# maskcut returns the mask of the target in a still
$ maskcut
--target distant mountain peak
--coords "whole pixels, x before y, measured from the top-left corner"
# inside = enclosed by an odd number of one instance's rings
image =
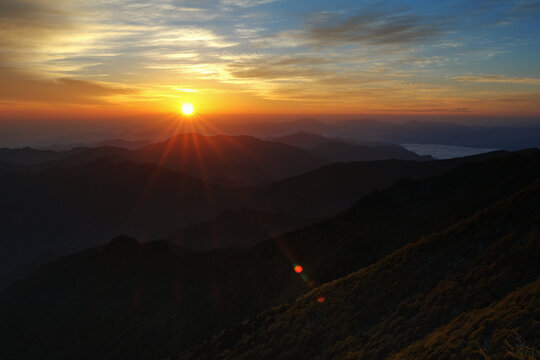
[[[112,239],[112,240],[106,245],[111,248],[124,249],[130,249],[138,246],[139,242],[135,239],[126,235],[119,235]]]

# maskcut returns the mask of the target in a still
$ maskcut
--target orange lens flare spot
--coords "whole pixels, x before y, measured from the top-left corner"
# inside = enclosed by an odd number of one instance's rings
[[[299,265],[297,265],[294,267],[294,271],[299,274],[303,272],[303,267]]]
[[[324,298],[326,297],[321,296],[317,298],[317,302],[320,303],[324,303],[326,299]]]

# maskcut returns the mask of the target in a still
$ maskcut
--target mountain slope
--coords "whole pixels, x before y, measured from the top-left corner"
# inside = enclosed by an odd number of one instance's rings
[[[53,161],[65,158],[71,155],[78,150],[68,151],[63,151],[41,150],[26,147],[17,149],[1,148],[0,151],[0,163],[6,163],[16,165],[31,165],[49,161]]]
[[[313,217],[326,217],[334,215],[350,206],[359,199],[375,190],[381,190],[404,178],[420,179],[444,173],[463,164],[483,161],[488,159],[511,156],[513,153],[499,151],[490,153],[457,159],[421,162],[413,161],[390,160],[363,162],[339,163],[325,166],[310,172],[297,176],[281,180],[265,186],[252,189],[241,189],[242,194],[249,194],[250,205],[247,207],[267,212],[275,212],[294,216]],[[537,150],[532,149],[520,153],[524,155],[536,154]]]
[[[405,160],[414,160],[419,161],[434,160],[429,156],[420,156],[398,145],[377,143],[369,144],[362,144],[340,138],[331,138],[316,134],[305,132],[298,132],[286,136],[270,138],[275,141],[299,147],[305,149],[321,156],[333,162],[370,161],[394,159]]]
[[[0,243],[3,249],[0,255],[0,280],[5,281],[26,267],[32,267],[52,258],[105,242],[122,232],[145,239],[155,239],[169,234],[173,229],[214,216],[224,209],[211,199],[225,190],[203,182],[188,175],[168,171],[150,164],[133,164],[121,159],[108,157],[77,167],[47,169],[39,174],[8,174],[0,177],[1,200],[0,205],[0,225],[2,232]]]
[[[421,178],[442,173],[463,163],[479,161],[493,157],[511,156],[511,153],[498,152],[480,156],[453,160],[424,162],[402,161],[363,162],[331,165],[300,176],[280,181],[264,187],[227,189],[206,183],[187,175],[173,172],[151,164],[141,164],[126,162],[125,157],[129,150],[113,148],[100,148],[91,153],[81,152],[60,167],[47,169],[36,173],[13,173],[0,176],[0,224],[4,235],[0,241],[4,250],[0,256],[0,286],[25,269],[31,269],[51,259],[101,243],[121,233],[148,240],[170,237],[175,229],[207,221],[222,211],[249,209],[296,218],[319,218],[333,215],[352,205],[356,200],[376,189],[381,189],[404,177]],[[262,233],[255,231],[255,223],[250,223],[255,237],[248,242],[270,236],[268,223],[264,225]],[[97,154],[108,156],[91,161],[92,157]],[[208,236],[221,230],[209,229]],[[247,233],[239,234],[247,240]],[[113,156],[116,151],[120,151],[120,156]],[[199,241],[209,243],[210,238]]]
[[[489,358],[495,360],[511,358],[518,359],[540,359],[540,345],[537,339],[537,335],[539,330],[537,321],[531,320],[540,318],[540,279],[538,279],[511,293],[502,300],[491,304],[487,307],[460,314],[445,326],[434,331],[421,340],[400,351],[395,359],[433,359],[450,358],[456,355],[460,358],[465,358],[472,355],[489,355]]]
[[[219,248],[248,246],[253,245],[263,240],[278,236],[289,231],[290,231],[316,223],[318,219],[292,217],[279,214],[268,214],[263,212],[252,210],[241,210],[237,211],[226,211],[208,221],[177,230],[171,238],[175,242],[192,249],[201,251]]]
[[[300,131],[322,134],[329,137],[342,137],[399,144],[407,143],[426,144],[441,144],[483,148],[492,148],[510,150],[515,150],[527,147],[540,147],[540,127],[536,125],[498,126],[474,125],[468,125],[439,121],[411,121],[398,123],[381,121],[370,119],[341,120],[329,122],[324,122],[313,119],[279,122],[240,122],[221,127],[221,131],[227,133],[238,133],[241,128],[242,133],[257,136],[282,136]]]
[[[323,359],[334,358],[369,359],[398,358],[449,358],[451,354],[459,354],[458,358],[474,358],[483,353],[489,358],[507,358],[501,346],[505,339],[513,343],[519,338],[531,354],[538,354],[539,345],[537,335],[540,330],[539,322],[512,322],[531,314],[537,314],[540,268],[537,261],[540,248],[540,182],[536,182],[519,193],[444,230],[410,244],[370,266],[313,290],[290,304],[272,310],[184,353],[180,359]],[[459,323],[461,333],[472,335],[467,341],[457,341],[455,333]],[[455,338],[449,344],[444,334]],[[497,329],[494,322],[498,322],[505,327]],[[500,337],[513,335],[507,339]]]
[[[38,150],[29,148],[19,149],[0,149],[0,162],[29,166],[24,171],[34,172],[53,167],[80,166],[107,156],[121,157],[129,161],[140,163],[151,163],[170,170],[185,173],[205,181],[226,185],[254,185],[266,183],[312,170],[329,163],[327,159],[297,147],[275,142],[264,141],[248,136],[207,136],[191,133],[186,133],[173,136],[165,141],[131,149],[108,145],[90,148],[76,148],[66,151]],[[104,144],[121,145],[126,143],[112,141]]]
[[[23,358],[28,359],[159,359],[177,352],[192,342],[205,338],[216,330],[240,321],[246,316],[254,316],[260,309],[280,304],[279,296],[284,296],[283,283],[288,285],[287,292],[304,292],[306,287],[291,270],[285,259],[266,254],[260,251],[230,250],[197,253],[171,242],[159,241],[142,244],[128,237],[118,237],[109,244],[61,259],[43,267],[21,282],[13,285],[0,295],[0,331],[3,345],[0,349],[0,358],[5,359]]]
[[[42,164],[36,168],[80,165],[100,158],[104,156],[118,156],[130,161],[141,163],[149,162],[169,170],[185,173],[205,181],[225,185],[254,185],[268,182],[309,171],[328,163],[325,159],[299,148],[284,144],[264,141],[248,136],[227,136],[223,135],[207,136],[191,133],[186,133],[174,136],[164,141],[132,150],[115,147],[106,147],[90,148],[78,151],[73,155],[54,162]]]
[[[199,178],[209,181],[236,184],[257,183],[263,183],[312,170],[325,164],[325,160],[304,150],[292,146],[274,142],[266,142],[253,137],[245,136],[204,136],[196,134],[182,134],[173,137],[162,143],[149,145],[137,151],[137,156],[146,160],[158,161],[161,166],[174,170],[185,172]]]
[[[76,358],[129,359],[161,359],[190,347],[206,356],[209,348],[193,348],[203,339],[272,307],[295,299],[314,287],[362,269],[369,271],[383,258],[424,236],[441,230],[523,189],[539,178],[540,156],[513,156],[464,165],[448,173],[420,181],[402,181],[383,191],[373,193],[360,201],[349,211],[321,223],[274,238],[247,249],[230,249],[198,253],[167,242],[140,244],[130,239],[120,238],[105,246],[63,258],[34,272],[31,276],[0,293],[0,335],[4,340],[0,355],[4,359],[20,358],[61,359]],[[391,292],[394,287],[405,294],[418,288],[425,293],[441,280],[439,265],[444,268],[461,254],[465,257],[487,248],[492,234],[504,236],[515,228],[520,229],[521,206],[532,205],[522,220],[532,224],[539,213],[535,207],[536,192],[528,192],[524,202],[517,200],[486,222],[481,214],[471,218],[471,229],[482,235],[483,248],[454,236],[445,237],[450,250],[438,251],[433,242],[421,242],[425,256],[413,256],[409,265],[406,252],[399,256],[399,267],[390,266],[366,285],[363,301],[395,307],[395,302],[407,296]],[[527,268],[537,252],[527,239],[517,232],[516,239],[525,239],[516,245],[521,258],[517,262]],[[494,269],[504,269],[498,277],[505,281],[521,274],[515,285],[529,281],[520,271],[498,266]],[[499,246],[485,253],[501,255],[503,259],[516,253],[511,246],[504,251]],[[381,321],[381,314],[367,306],[365,312],[375,325]],[[330,305],[332,292],[336,301],[341,304],[339,286],[324,294]],[[411,333],[406,338],[421,340],[427,333]],[[293,267],[300,263],[304,269],[301,277],[294,273]],[[490,282],[489,291],[508,290]],[[340,319],[341,313],[333,310],[326,317]],[[221,341],[225,345],[238,340],[234,332],[231,340]],[[342,308],[343,316],[348,316],[351,305]],[[480,298],[475,295],[470,302],[481,304]],[[489,257],[486,261],[500,264],[499,260]],[[497,294],[489,293],[485,299],[496,298]],[[224,351],[221,345],[215,344],[216,351]],[[425,270],[433,268],[433,277]],[[347,332],[335,331],[336,337]],[[317,337],[315,348],[322,343]],[[344,295],[350,290],[343,286]],[[309,294],[305,299],[313,301]]]

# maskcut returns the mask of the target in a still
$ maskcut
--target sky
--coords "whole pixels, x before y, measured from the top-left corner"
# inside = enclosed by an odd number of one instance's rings
[[[539,117],[540,111],[540,1],[520,0],[449,1],[239,0],[151,0],[0,0],[0,119],[101,118],[159,113],[176,114],[184,102],[193,103],[197,112],[203,114],[384,114],[422,115]]]

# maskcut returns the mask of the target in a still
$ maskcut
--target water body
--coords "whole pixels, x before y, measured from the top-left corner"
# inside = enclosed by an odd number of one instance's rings
[[[480,154],[490,152],[498,149],[477,148],[458,146],[451,145],[431,144],[401,144],[404,148],[415,153],[419,155],[430,155],[436,159],[446,159],[462,157]]]

